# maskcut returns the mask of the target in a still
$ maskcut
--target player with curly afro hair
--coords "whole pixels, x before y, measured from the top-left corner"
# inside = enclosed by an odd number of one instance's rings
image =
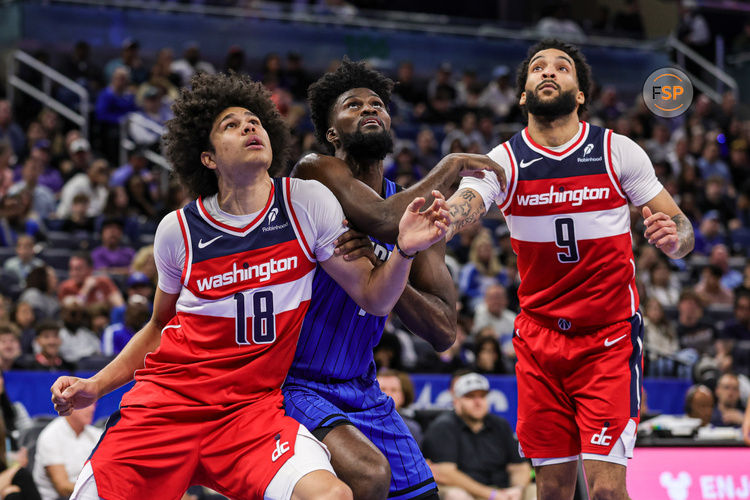
[[[174,118],[167,122],[167,132],[164,138],[166,155],[179,179],[188,189],[192,196],[206,197],[218,193],[218,180],[215,172],[201,164],[201,154],[205,151],[214,152],[214,147],[210,140],[210,135],[214,121],[222,111],[230,107],[240,107],[250,110],[258,117],[270,137],[273,158],[269,171],[280,172],[286,167],[290,137],[287,127],[270,98],[268,91],[260,83],[252,81],[248,76],[219,74],[212,75],[200,73],[191,78],[191,89],[183,88],[173,106]]]
[[[364,62],[354,62],[345,57],[336,71],[327,73],[308,88],[308,100],[311,112],[311,119],[314,125],[317,140],[333,155],[335,148],[327,139],[327,134],[332,118],[333,107],[339,97],[348,90],[358,88],[367,88],[374,92],[382,101],[386,109],[389,104],[394,83],[391,79],[380,73],[367,67]]]

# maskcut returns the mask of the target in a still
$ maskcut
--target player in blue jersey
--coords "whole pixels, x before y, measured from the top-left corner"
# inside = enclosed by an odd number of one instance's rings
[[[336,474],[351,487],[357,499],[396,499],[437,498],[437,486],[418,446],[396,411],[392,400],[381,391],[377,382],[372,350],[381,338],[386,317],[367,314],[319,267],[315,276],[310,308],[304,322],[293,365],[284,387],[286,413],[301,422],[329,447]],[[295,168],[294,176],[321,181],[337,196],[351,225],[371,236],[377,258],[384,260],[393,250],[398,228],[394,224],[417,193],[428,196],[434,188],[446,192],[460,175],[483,176],[482,170],[491,169],[502,176],[502,169],[484,155],[449,155],[420,183],[405,191],[383,176],[383,159],[392,149],[388,105],[393,84],[391,80],[359,63],[345,59],[339,69],[325,75],[309,88],[309,101],[318,140],[327,147],[333,156],[310,155],[302,159]],[[444,261],[445,244],[442,242],[415,256],[407,288],[394,310],[409,329],[429,342],[438,350],[446,350],[455,339],[457,293]]]

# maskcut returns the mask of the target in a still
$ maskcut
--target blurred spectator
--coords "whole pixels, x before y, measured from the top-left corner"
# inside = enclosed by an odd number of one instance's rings
[[[94,230],[95,226],[95,218],[88,215],[90,200],[89,196],[83,193],[78,193],[73,198],[69,216],[62,220],[61,231],[69,233],[75,238],[79,238],[77,247],[81,249],[87,249],[89,244],[88,238]]]
[[[139,297],[145,300],[148,307],[149,312],[151,311],[153,298],[154,298],[155,286],[149,277],[144,273],[137,271],[132,271],[127,280],[127,302],[130,303],[131,299],[135,297]],[[125,322],[125,312],[128,304],[123,306],[112,308],[111,313],[111,321],[107,321],[106,327],[110,324],[121,323]]]
[[[378,343],[373,349],[373,357],[378,370],[385,369],[389,369],[402,370],[402,346],[399,339],[395,333],[384,332]]]
[[[385,166],[384,175],[398,184],[403,187],[407,187],[413,184],[423,177],[428,172],[422,170],[416,161],[415,150],[415,146],[411,141],[401,140],[394,145],[392,158],[392,162]]]
[[[415,396],[413,384],[408,374],[402,371],[384,369],[378,372],[377,378],[381,391],[392,399],[395,407],[417,443],[421,446],[423,435],[422,429],[419,424],[413,417],[413,412],[408,408],[414,401]]]
[[[174,100],[178,94],[178,88],[181,84],[181,80],[180,76],[173,72],[171,68],[174,60],[173,50],[168,47],[164,47],[157,52],[156,60],[150,70],[150,74],[148,82],[139,87],[138,97],[149,86],[154,86],[161,89],[170,102]]]
[[[179,76],[179,86],[185,87],[189,86],[191,77],[197,72],[212,74],[216,72],[212,64],[206,61],[201,60],[200,46],[195,42],[188,42],[183,53],[183,58],[173,62],[171,66],[171,71]]]
[[[152,85],[147,85],[143,91],[139,103],[141,109],[135,112],[139,116],[158,125],[165,126],[166,122],[173,116],[169,104],[165,101],[163,91],[157,87]],[[128,125],[128,134],[133,141],[139,146],[159,148],[158,147],[161,134],[150,128],[145,127],[137,120],[131,120]]]
[[[245,59],[245,51],[238,45],[232,45],[228,49],[224,64],[223,71],[225,73],[234,73],[241,74],[246,73],[244,69]]]
[[[612,86],[607,86],[602,91],[598,100],[592,104],[591,114],[600,118],[608,126],[613,123],[626,112],[625,104],[620,101],[616,87]]]
[[[727,241],[719,212],[712,210],[704,214],[704,215],[695,233],[695,247],[694,252],[698,254],[709,255],[713,247],[720,244],[726,245]]]
[[[714,341],[716,337],[715,329],[713,325],[704,319],[704,310],[700,299],[696,293],[691,290],[684,290],[681,295],[678,304],[678,311],[677,334],[681,349],[693,349],[697,355],[710,354],[714,346]]]
[[[57,112],[49,108],[43,108],[39,114],[38,120],[44,132],[45,138],[49,141],[50,145],[49,152],[52,158],[59,158],[65,155],[66,151],[61,119]]]
[[[13,185],[8,191],[8,195],[12,196],[18,194],[22,191],[27,191],[31,196],[32,210],[41,217],[46,217],[54,212],[56,204],[54,192],[48,187],[40,184],[39,180],[44,168],[43,163],[33,154],[25,161],[21,171],[21,180]]]
[[[674,376],[675,370],[673,359],[679,351],[679,343],[673,323],[666,317],[662,304],[651,296],[644,302],[643,308],[644,316],[644,344],[646,368],[645,374],[652,376]]]
[[[722,269],[715,265],[710,264],[701,270],[701,278],[698,284],[693,289],[705,306],[712,306],[731,305],[734,301],[733,292],[725,287],[721,283]]]
[[[707,141],[703,149],[701,157],[697,160],[697,165],[703,179],[706,180],[713,176],[718,176],[726,182],[731,182],[731,177],[729,168],[725,162],[720,157],[720,152],[718,144],[714,141]]]
[[[144,175],[131,175],[125,183],[125,189],[127,193],[129,202],[129,211],[137,216],[142,216],[148,219],[155,220],[159,213],[159,209],[153,196],[150,187],[146,182]]]
[[[22,353],[20,342],[20,331],[16,325],[7,321],[0,321],[0,371],[5,372],[17,367],[17,362]]]
[[[434,133],[429,127],[422,127],[417,135],[416,142],[416,148],[415,152],[416,158],[416,162],[419,166],[420,170],[424,172],[429,172],[433,167],[437,165],[441,158],[438,149]]]
[[[95,107],[95,118],[100,128],[99,133],[101,144],[101,150],[110,161],[116,160],[119,146],[120,121],[129,113],[138,111],[134,95],[129,89],[130,77],[128,69],[122,66],[115,69],[111,77],[109,85],[98,94]]]
[[[435,99],[438,95],[438,91],[441,90],[445,93],[446,98],[450,100],[452,106],[456,104],[457,92],[452,79],[452,65],[447,61],[440,64],[433,78],[427,83],[427,95],[430,100]]]
[[[743,281],[742,273],[730,267],[729,260],[729,251],[726,245],[718,244],[712,248],[709,257],[709,264],[716,266],[722,271],[721,281],[721,285],[729,290],[733,290],[741,285]]]
[[[109,177],[109,165],[107,160],[100,158],[90,163],[85,173],[79,173],[72,177],[65,185],[62,190],[59,204],[56,213],[58,218],[64,219],[71,217],[73,200],[78,195],[82,194],[88,197],[89,203],[86,215],[90,217],[95,217],[101,214],[104,208],[108,193],[107,185]]]
[[[31,352],[35,331],[34,327],[36,320],[35,314],[31,304],[19,300],[15,305],[13,312],[12,319],[15,325],[19,327],[19,338],[21,345],[22,354]]]
[[[668,160],[669,152],[671,149],[669,128],[664,123],[657,123],[653,128],[652,133],[652,137],[645,142],[644,148],[652,162],[653,163],[665,162]]]
[[[98,303],[87,306],[86,311],[89,319],[90,329],[98,338],[102,337],[104,330],[114,322],[110,320],[111,314],[113,314],[116,309],[121,309],[120,318],[120,322],[124,316],[126,305],[116,308],[110,309],[106,304]]]
[[[489,107],[493,111],[497,118],[502,119],[509,115],[512,107],[516,105],[518,101],[515,90],[510,80],[510,70],[508,66],[504,65],[499,65],[493,69],[492,76],[492,80],[482,92],[479,99],[479,105]]]
[[[685,165],[689,165],[697,169],[695,159],[692,155],[689,154],[688,141],[684,134],[680,134],[676,139],[673,137],[672,143],[672,148],[669,149],[667,156],[667,160],[674,176],[679,177]]]
[[[701,425],[705,426],[710,424],[714,408],[714,398],[713,394],[709,388],[703,385],[693,385],[688,390],[685,399],[685,412],[688,417],[697,418],[701,420]]]
[[[22,431],[26,430],[33,426],[33,422],[25,406],[19,401],[15,402],[11,401],[6,391],[4,376],[0,370],[0,416],[2,419],[1,427],[4,428],[9,447],[5,452],[16,452],[21,451],[18,441]],[[8,455],[1,455],[4,459]],[[25,447],[22,454],[25,455]],[[1,463],[5,460],[0,460]]]
[[[31,270],[26,281],[26,288],[19,298],[19,301],[25,302],[30,304],[34,310],[35,316],[39,319],[46,319],[58,317],[60,306],[59,301],[55,293],[57,286],[58,280],[54,270],[52,267],[43,264]]]
[[[129,297],[124,314],[124,321],[121,323],[116,323],[111,325],[104,330],[101,341],[101,352],[106,356],[113,356],[118,354],[130,340],[146,323],[150,317],[150,309],[148,301],[142,295],[133,295]]]
[[[519,455],[517,442],[509,423],[503,418],[490,413],[488,395],[490,389],[489,382],[484,376],[474,373],[469,373],[454,379],[452,387],[454,411],[440,416],[427,429],[423,443],[423,450],[442,493],[450,498],[499,499],[520,499],[523,490],[530,482],[531,468]],[[451,490],[460,490],[451,495]]]
[[[91,54],[90,45],[85,41],[77,41],[73,47],[73,51],[64,61],[60,68],[60,72],[77,83],[85,87],[91,94],[95,94],[103,85],[103,78],[101,70],[96,63],[91,60]]]
[[[750,377],[750,291],[741,290],[736,293],[733,318],[728,321],[721,330],[716,344],[718,365],[722,371],[733,371]]]
[[[35,242],[33,236],[23,234],[18,236],[15,246],[16,255],[6,260],[3,265],[3,269],[17,277],[18,280],[24,287],[27,276],[34,267],[45,265],[43,261],[35,256],[34,249]]]
[[[427,99],[426,91],[424,87],[418,84],[414,77],[414,67],[412,61],[402,61],[398,67],[396,78],[397,83],[394,89],[393,93],[404,101],[413,106],[420,104],[424,105]]]
[[[304,67],[302,55],[295,52],[287,53],[285,77],[288,88],[295,101],[301,102],[305,100],[307,95],[307,89],[312,82],[312,79]]]
[[[75,296],[81,299],[85,305],[96,303],[105,303],[112,307],[123,305],[124,301],[120,292],[110,278],[105,275],[93,275],[93,263],[90,256],[87,252],[74,252],[69,261],[69,278],[61,283],[58,292],[58,297],[61,301],[69,296]]]
[[[91,252],[94,271],[105,272],[110,275],[123,275],[128,273],[135,251],[132,247],[123,244],[123,234],[124,224],[121,218],[109,218],[102,221],[101,232],[101,240],[102,244]]]
[[[8,192],[13,183],[13,174],[11,162],[14,160],[15,156],[10,142],[4,139],[0,139],[0,198],[4,197]]]
[[[73,410],[72,414],[66,417],[58,417],[48,424],[38,437],[36,444],[36,452],[32,475],[43,500],[57,500],[61,497],[67,498],[72,494],[76,479],[102,434],[101,430],[91,425],[96,405],[92,405],[82,409]]]
[[[645,286],[645,290],[648,297],[657,300],[662,306],[667,307],[676,306],[680,295],[680,288],[679,281],[676,276],[672,275],[670,266],[663,258],[659,258],[655,264],[649,269],[649,279]]]
[[[639,6],[637,0],[626,0],[624,9],[617,12],[614,17],[613,24],[613,29],[618,33],[631,37],[642,38],[644,35],[644,29]]]
[[[706,179],[704,189],[698,203],[700,210],[704,213],[714,210],[718,212],[724,228],[735,218],[735,202],[727,193],[727,181],[720,176],[715,175]]]
[[[12,109],[9,101],[5,99],[0,99],[0,140],[5,140],[9,142],[12,147],[13,151],[16,156],[22,155],[24,151],[26,139],[23,131],[19,125],[13,120]]]
[[[147,182],[151,181],[151,174],[148,168],[149,163],[145,155],[144,149],[138,148],[128,151],[128,163],[120,166],[114,171],[109,181],[110,187],[125,186],[132,175],[138,175],[147,177]]]
[[[112,78],[116,69],[121,68],[127,69],[130,76],[131,81],[138,85],[148,80],[148,72],[140,56],[139,52],[140,46],[138,41],[131,38],[126,38],[121,45],[121,53],[120,57],[110,60],[104,67],[104,74],[105,80],[110,81]]]
[[[487,335],[481,335],[487,330],[481,330],[474,344],[475,361],[473,367],[474,370],[480,373],[491,374],[504,374],[510,371],[506,366],[500,348],[500,344],[491,332]]]
[[[37,239],[44,239],[44,231],[42,222],[36,213],[32,211],[32,198],[31,193],[27,190],[22,190],[15,194],[6,196],[0,200],[0,246],[14,246],[19,235],[27,234]]]
[[[61,341],[60,354],[66,362],[75,364],[83,358],[100,354],[100,339],[91,331],[89,320],[85,306],[80,298],[73,296],[66,296],[62,301],[61,317],[63,324],[59,331]]]
[[[455,85],[456,93],[457,91],[456,103],[461,106],[465,106],[470,102],[469,95],[473,88],[478,88],[479,83],[477,77],[476,71],[472,68],[466,68],[463,72],[460,80]]]
[[[490,327],[493,333],[494,338],[500,343],[504,354],[512,357],[513,348],[512,345],[512,339],[516,314],[508,309],[508,299],[506,290],[504,286],[500,284],[493,284],[488,286],[484,294],[484,300],[475,308],[473,331],[475,334],[486,327]]]
[[[42,371],[66,371],[71,372],[75,369],[75,365],[67,361],[60,356],[60,349],[62,344],[62,340],[60,336],[60,326],[58,322],[54,320],[46,319],[41,321],[36,325],[35,330],[34,349],[35,353],[27,354],[19,361],[19,367],[23,369]]]
[[[77,174],[86,172],[92,159],[90,142],[82,137],[77,137],[69,142],[68,151],[68,159],[61,162],[61,170],[65,180],[68,180]]]
[[[704,16],[693,7],[694,3],[688,0],[681,0],[678,5],[679,13],[679,21],[675,31],[678,39],[707,59],[713,60],[711,53],[711,33],[709,25]],[[690,60],[686,60],[686,69],[697,76],[701,76],[700,67]]]
[[[140,248],[135,255],[132,262],[132,267],[133,275],[140,273],[146,275],[154,287],[158,282],[158,276],[154,256],[154,250],[153,245],[147,245]]]
[[[740,427],[743,421],[744,409],[740,401],[740,384],[737,375],[733,373],[725,373],[719,379],[715,391],[716,404],[711,419],[711,424],[715,426],[725,426]]]
[[[563,1],[559,1],[548,5],[543,11],[542,16],[537,23],[534,29],[539,36],[545,38],[557,38],[568,41],[575,42],[585,42],[586,36],[582,29],[577,22],[572,19],[569,12],[569,5]]]
[[[461,270],[459,281],[459,292],[468,298],[469,308],[473,311],[482,300],[486,289],[492,284],[503,283],[505,275],[490,234],[488,230],[482,229],[472,241],[467,262]]]

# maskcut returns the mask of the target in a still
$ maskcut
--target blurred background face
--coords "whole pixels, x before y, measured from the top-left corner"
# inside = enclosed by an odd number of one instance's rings
[[[711,393],[707,388],[700,388],[694,395],[689,408],[688,416],[701,419],[703,425],[709,425],[713,411],[714,401],[713,395]]]
[[[95,411],[96,405],[91,405],[85,408],[73,410],[72,414],[66,417],[72,424],[82,427],[89,425],[93,422],[93,418]]]
[[[489,286],[485,294],[485,300],[489,313],[499,317],[506,308],[508,303],[506,291],[502,286]]]
[[[33,249],[34,243],[33,238],[24,235],[19,237],[16,246],[15,250],[17,255],[22,261],[27,262],[31,260],[33,256]]]
[[[41,331],[36,337],[36,341],[39,346],[42,353],[46,356],[52,358],[57,357],[59,353],[59,349],[61,345],[61,341],[58,330],[54,329]]]
[[[739,380],[734,376],[724,374],[719,380],[715,391],[718,402],[731,407],[734,407],[738,404],[740,396]]]
[[[454,398],[454,408],[457,415],[471,422],[478,422],[484,419],[489,412],[489,405],[487,397],[487,392],[483,391],[473,391],[462,397]]]
[[[0,334],[0,358],[4,360],[9,360],[17,358],[21,353],[20,343],[17,337],[11,333]]]
[[[88,264],[85,260],[78,257],[71,257],[69,264],[69,277],[77,283],[82,283],[90,273],[91,269]]]
[[[702,308],[694,299],[687,299],[679,302],[678,305],[678,312],[679,320],[683,325],[692,326],[698,323],[702,316],[703,315]]]
[[[404,395],[400,380],[396,375],[379,375],[377,378],[382,391],[393,399],[396,409],[402,408],[404,401]]]

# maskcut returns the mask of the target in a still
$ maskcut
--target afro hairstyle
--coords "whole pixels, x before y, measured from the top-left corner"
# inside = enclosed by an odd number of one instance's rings
[[[390,102],[394,82],[384,75],[372,69],[368,68],[364,62],[354,62],[345,57],[337,70],[327,73],[310,86],[308,90],[308,100],[311,112],[311,119],[314,125],[316,138],[332,155],[334,148],[326,139],[327,130],[329,129],[332,109],[339,96],[350,89],[359,88],[367,88],[376,93],[387,107]]]
[[[592,91],[591,68],[580,50],[574,45],[555,39],[544,39],[530,48],[527,54],[527,58],[519,65],[517,72],[517,96],[520,100],[521,95],[524,91],[527,80],[529,63],[535,54],[541,51],[549,49],[556,49],[566,53],[573,60],[577,77],[579,90],[583,92],[585,99],[584,103],[578,107],[578,115],[580,116],[584,113],[588,106]],[[523,109],[526,115],[525,105]]]
[[[210,137],[214,121],[222,111],[230,107],[241,107],[249,110],[259,118],[270,139],[273,155],[270,172],[278,172],[286,168],[286,161],[290,139],[288,128],[270,98],[270,94],[260,83],[252,81],[249,77],[236,74],[212,74],[198,73],[191,80],[191,88],[183,88],[172,107],[175,117],[167,122],[167,132],[163,138],[167,160],[171,163],[178,178],[193,196],[206,197],[218,193],[218,179],[214,171],[204,166],[201,161],[201,152],[214,150]]]

